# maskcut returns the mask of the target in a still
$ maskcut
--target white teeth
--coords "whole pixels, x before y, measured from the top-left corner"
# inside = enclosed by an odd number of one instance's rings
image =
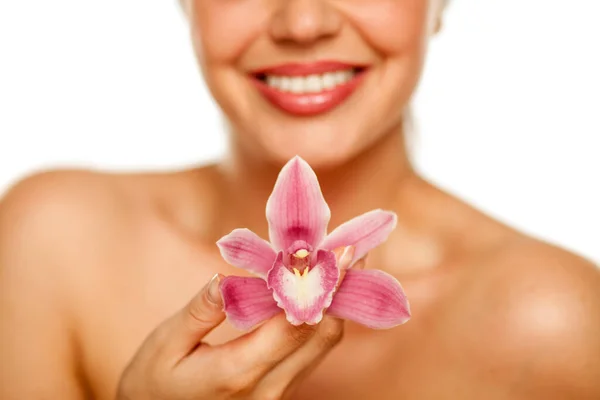
[[[291,79],[291,92],[294,93],[299,94],[304,92],[304,79],[301,77],[295,77]]]
[[[268,76],[267,78],[267,82],[269,86],[278,87],[280,86],[280,81],[281,83],[282,78],[275,76]]]
[[[279,81],[279,86],[272,86],[278,88],[282,91],[286,92],[290,91],[292,86],[292,82],[291,78],[285,77],[281,77]]]
[[[344,82],[346,78],[346,76],[344,72],[340,71],[341,72],[336,72],[334,75],[334,77],[336,84],[340,84]]]
[[[323,80],[317,75],[312,75],[307,78],[306,77],[305,85],[305,89],[307,92],[316,93],[322,91],[324,85],[323,84]]]
[[[335,75],[332,73],[326,73],[325,75],[324,73],[322,80],[324,89],[328,90],[331,89],[336,86],[336,82]]]
[[[339,85],[345,84],[353,78],[356,73],[352,70],[345,70],[343,71],[331,72],[320,75],[312,75],[303,77],[293,76],[283,76],[267,75],[266,80],[267,85],[283,92],[291,92],[295,94],[314,93],[318,93],[326,90],[330,90]]]

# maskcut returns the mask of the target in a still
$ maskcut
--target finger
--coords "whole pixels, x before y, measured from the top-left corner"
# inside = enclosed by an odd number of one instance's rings
[[[225,374],[245,377],[256,382],[288,356],[301,347],[314,336],[318,325],[310,325],[304,324],[297,326],[292,325],[285,319],[285,315],[281,314],[264,323],[256,330],[222,345],[213,348],[215,352],[225,352],[232,355],[231,357],[221,357],[225,365],[221,366]]]
[[[281,398],[287,393],[291,393],[296,385],[304,379],[325,357],[339,342],[343,335],[344,322],[334,317],[325,316],[323,320],[319,325],[315,335],[302,347],[278,364],[261,379],[257,387],[257,393],[261,394],[260,398]],[[354,246],[346,246],[334,250],[340,271],[340,277],[336,289],[342,282],[345,274],[349,268],[361,269],[365,267],[365,257],[359,260],[352,266],[351,263],[354,256]]]
[[[338,265],[339,269],[342,271],[346,270],[350,267],[352,260],[354,256],[355,248],[354,246],[347,246],[343,247],[340,247],[332,251],[335,255]]]
[[[337,261],[338,268],[340,272],[340,276],[336,285],[335,289],[336,291],[343,280],[345,275],[348,268],[350,268],[352,260],[354,255],[355,247],[353,246],[348,246],[344,247],[340,247],[333,250]]]
[[[233,354],[244,354],[236,358],[235,365],[228,364],[225,368],[231,373],[243,376],[253,375],[255,379],[260,379],[282,361],[300,348],[314,336],[320,325],[314,326],[306,325],[294,326],[285,320],[285,316],[281,315],[272,319],[256,330],[227,344],[228,350]],[[334,250],[342,275],[350,267],[354,253],[354,246],[348,246]],[[326,344],[330,342],[336,343],[341,328],[341,322],[332,322],[335,318],[327,318],[331,320],[322,335]],[[362,261],[354,265],[360,267]],[[331,329],[332,324],[339,327]]]
[[[222,276],[217,273],[186,306],[165,323],[162,334],[165,335],[162,352],[170,357],[177,357],[181,358],[187,355],[196,348],[204,336],[205,336],[222,322],[225,318],[219,287]]]
[[[307,343],[276,366],[266,375],[260,381],[257,385],[255,391],[259,398],[281,398],[288,393],[320,364],[326,356],[342,339],[344,324],[342,320],[326,316],[318,327],[316,333]]]
[[[351,263],[354,257],[355,247],[353,246],[347,246],[338,248],[333,251],[336,256],[337,261],[340,272],[340,276],[338,282],[336,286],[336,290],[338,289],[344,278],[346,273],[350,268],[357,269],[364,269],[366,260],[366,256],[355,262],[353,266]]]

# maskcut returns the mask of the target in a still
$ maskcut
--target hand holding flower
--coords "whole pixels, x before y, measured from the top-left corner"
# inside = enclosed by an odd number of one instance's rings
[[[142,345],[122,375],[117,396],[118,400],[145,399],[185,399],[206,400],[285,398],[291,394],[308,371],[312,371],[323,358],[341,340],[344,322],[338,319],[325,317],[319,325],[307,325],[295,326],[288,323],[283,316],[274,317],[255,330],[231,341],[217,346],[211,346],[201,341],[207,334],[224,320],[219,285],[220,277],[215,277],[189,304],[154,330]],[[347,268],[351,260],[341,248],[334,252],[341,268]],[[362,261],[355,265],[360,268]]]
[[[330,210],[322,195],[316,175],[307,163],[296,156],[283,167],[267,204],[266,211],[269,228],[270,243],[262,239],[248,229],[236,229],[217,242],[223,258],[232,265],[252,272],[259,277],[253,278],[232,276],[224,278],[221,288],[225,311],[230,322],[241,330],[249,329],[279,313],[283,309],[289,322],[294,325],[319,323],[325,312],[333,316],[354,321],[374,329],[390,328],[405,322],[410,318],[409,304],[399,282],[389,274],[379,270],[348,270],[344,279],[340,283],[340,269],[332,250],[353,246],[354,252],[349,267],[363,257],[372,249],[384,242],[396,225],[395,213],[379,210],[370,211],[343,224],[327,235],[327,227],[330,217]]]

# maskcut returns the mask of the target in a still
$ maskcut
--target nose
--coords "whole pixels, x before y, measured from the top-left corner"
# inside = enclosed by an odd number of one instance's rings
[[[278,42],[291,42],[299,44],[309,44],[320,39],[336,36],[342,25],[342,16],[330,5],[328,0],[277,0],[277,8],[271,20],[270,33],[273,39]]]

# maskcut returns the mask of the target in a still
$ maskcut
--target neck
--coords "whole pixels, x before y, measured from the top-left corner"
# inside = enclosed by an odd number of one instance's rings
[[[331,210],[332,217],[329,227],[329,231],[341,223],[363,213],[376,208],[395,209],[397,195],[414,174],[408,158],[402,129],[396,128],[378,141],[367,150],[347,161],[342,165],[315,170],[325,198]],[[222,188],[222,201],[220,205],[219,232],[215,232],[216,236],[224,234],[235,228],[249,228],[267,240],[268,232],[265,216],[265,206],[281,166],[257,160],[245,155],[243,150],[233,151],[233,156],[220,166],[224,184]]]

